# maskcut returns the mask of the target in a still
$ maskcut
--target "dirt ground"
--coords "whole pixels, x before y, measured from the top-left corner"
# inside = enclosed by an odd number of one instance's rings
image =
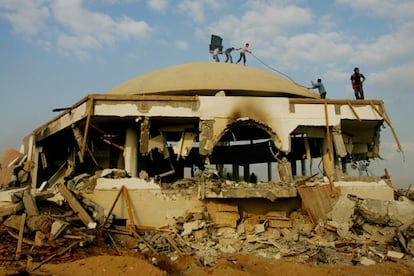
[[[293,260],[285,259],[276,260],[255,256],[229,256],[220,258],[214,267],[203,267],[197,259],[191,256],[178,258],[174,260],[166,256],[153,257],[149,260],[142,255],[137,253],[129,253],[121,256],[107,255],[92,256],[79,259],[75,261],[56,264],[52,263],[47,263],[34,270],[36,263],[27,263],[13,264],[7,267],[0,267],[0,275],[66,275],[75,276],[97,275],[101,276],[108,275],[155,275],[226,275],[230,276],[243,275],[287,275],[291,276],[300,275],[374,275],[378,276],[385,275],[414,275],[414,260],[403,260],[396,262],[387,262],[370,266],[331,265],[315,265],[304,263],[299,263]]]

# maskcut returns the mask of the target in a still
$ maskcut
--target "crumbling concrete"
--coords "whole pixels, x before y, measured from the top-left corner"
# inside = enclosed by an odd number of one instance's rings
[[[354,195],[361,198],[368,198],[373,199],[390,201],[394,199],[394,189],[387,184],[384,180],[377,179],[377,181],[373,181],[369,179],[366,181],[335,181],[334,186],[339,189],[340,193],[343,195],[349,194]],[[375,192],[372,191],[375,190]]]

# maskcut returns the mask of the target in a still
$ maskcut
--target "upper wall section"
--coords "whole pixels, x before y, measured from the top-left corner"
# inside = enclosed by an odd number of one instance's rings
[[[229,63],[205,62],[197,62],[193,63],[183,64],[165,68],[150,72],[127,81],[106,92],[106,94],[131,95],[155,94],[160,95],[198,95],[203,96],[214,95],[218,92],[223,90],[229,96],[268,96],[300,98],[319,98],[319,94],[292,81],[272,73],[255,68]]]

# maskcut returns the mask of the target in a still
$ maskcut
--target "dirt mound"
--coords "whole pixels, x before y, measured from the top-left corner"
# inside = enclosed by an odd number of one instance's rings
[[[165,256],[159,256],[150,260],[145,259],[141,254],[134,256],[112,256],[106,255],[89,257],[69,263],[53,264],[45,264],[38,269],[30,273],[30,275],[58,275],[62,276],[69,275],[75,275],[79,276],[88,275],[97,275],[101,276],[108,275],[183,275],[269,275],[318,275],[322,276],[335,275],[374,275],[378,276],[385,275],[414,275],[414,261],[410,261],[390,262],[368,266],[332,265],[314,265],[306,263],[298,263],[298,260],[293,260],[284,259],[276,260],[262,257],[245,255],[241,256],[223,257],[212,267],[203,267],[197,259],[193,257],[182,257],[173,260]],[[0,275],[22,275],[17,271],[13,274],[11,270],[0,270]]]

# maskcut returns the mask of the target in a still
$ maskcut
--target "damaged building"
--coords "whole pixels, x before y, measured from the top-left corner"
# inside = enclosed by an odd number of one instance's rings
[[[358,196],[389,200],[393,200],[393,190],[387,177],[352,175],[352,171],[368,165],[371,159],[379,158],[380,132],[385,125],[390,127],[400,147],[382,100],[354,100],[320,99],[317,93],[292,81],[259,69],[231,64],[200,62],[173,66],[148,73],[125,82],[103,94],[91,94],[69,107],[57,109],[60,114],[35,130],[24,139],[20,156],[4,175],[2,185],[6,186],[17,167],[23,168],[17,175],[29,182],[33,190],[44,191],[64,183],[73,190],[86,190],[89,198],[108,210],[116,194],[124,186],[128,188],[135,221],[139,224],[157,226],[167,223],[191,209],[198,208],[209,201],[230,202],[250,211],[261,209],[265,211],[280,210],[289,211],[300,207],[302,199],[311,196],[302,184],[316,181],[321,184],[324,196],[331,198],[338,194],[350,192]],[[117,216],[126,217],[126,206],[116,206],[114,212]],[[314,219],[325,218],[325,210],[319,216],[316,209]]]
[[[414,253],[414,204],[407,196],[395,191],[386,169],[383,176],[368,175],[367,168],[372,160],[380,158],[380,133],[383,128],[390,128],[398,148],[402,150],[382,100],[356,100],[322,99],[310,89],[292,81],[259,69],[232,64],[200,62],[174,66],[150,72],[125,82],[103,94],[91,94],[69,107],[55,109],[59,114],[24,138],[20,151],[9,149],[0,159],[0,220],[0,232],[5,237],[0,255],[18,261],[21,255],[30,256],[39,263],[31,271],[77,246],[81,248],[102,238],[119,254],[125,248],[151,255],[161,254],[196,255],[204,266],[213,265],[222,253],[254,254],[274,258],[296,256],[303,261],[317,263],[373,264],[384,261],[401,259]],[[52,248],[66,247],[52,252]],[[13,239],[19,240],[16,248]]]

